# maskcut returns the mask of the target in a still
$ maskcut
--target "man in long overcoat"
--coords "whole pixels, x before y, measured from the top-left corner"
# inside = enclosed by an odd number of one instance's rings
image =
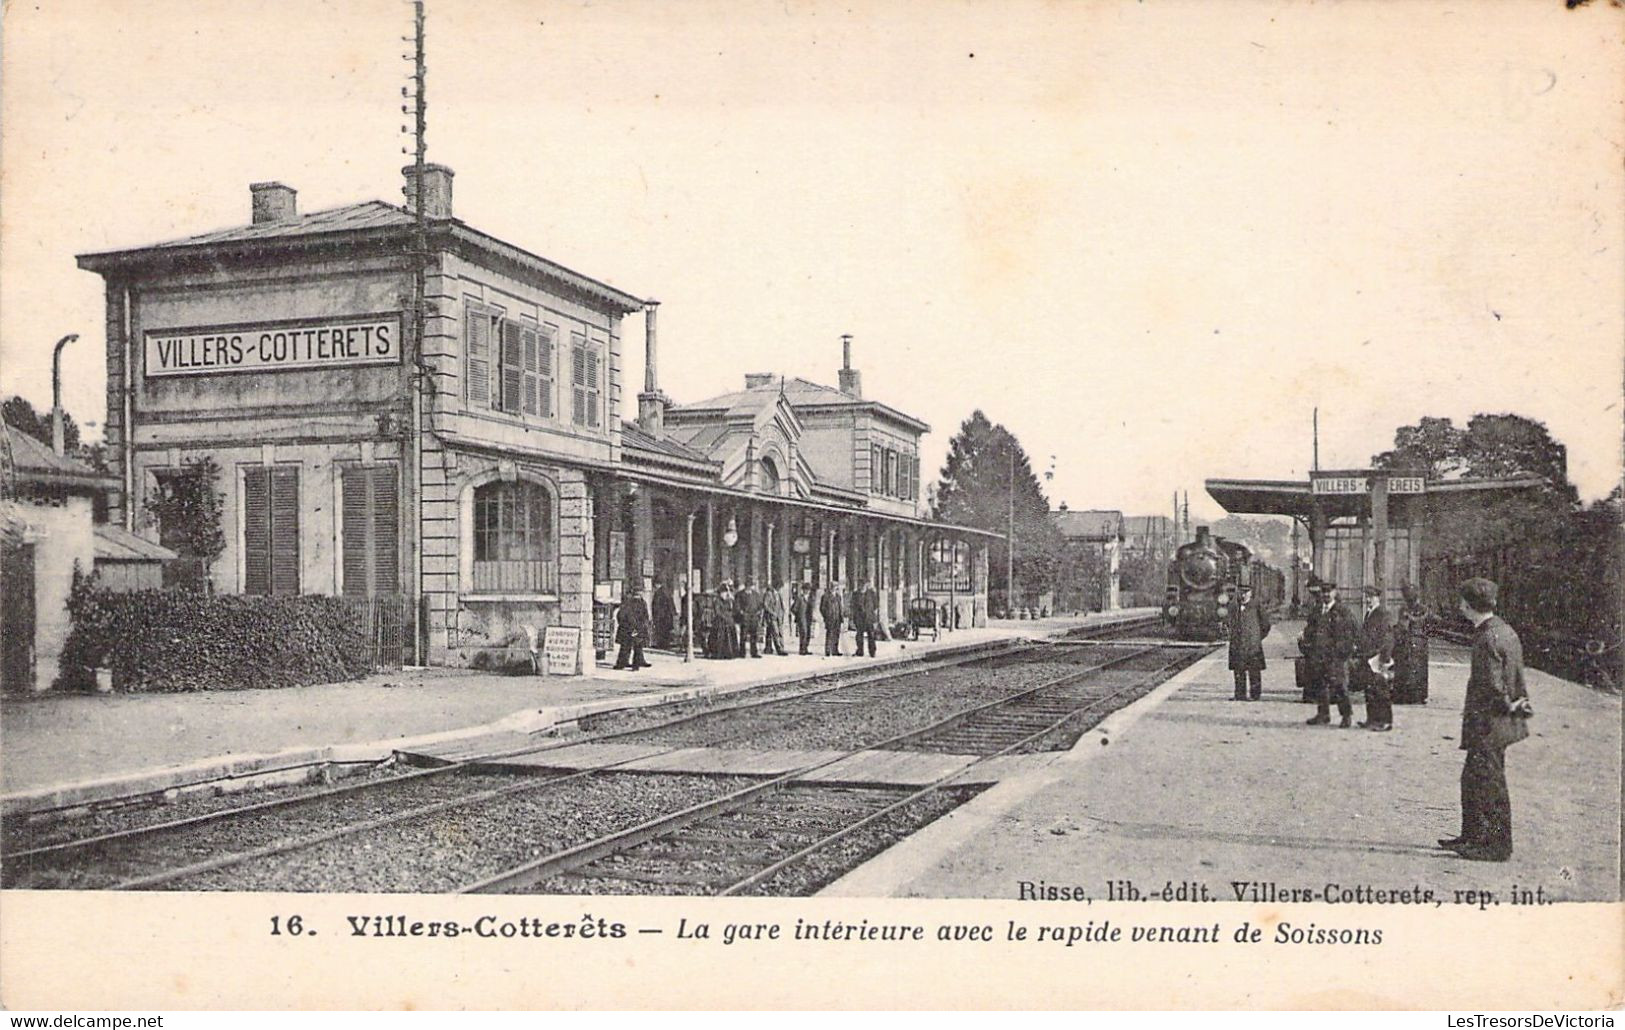
[[[792,599],[791,614],[796,626],[799,643],[799,654],[808,655],[814,617],[817,611],[813,587],[809,581],[803,581]]]
[[[747,649],[751,658],[761,658],[758,648],[764,607],[762,593],[753,577],[746,584],[737,595],[738,622],[741,640],[739,653],[742,658]]]
[[[652,634],[653,645],[660,648],[667,648],[671,646],[672,631],[677,622],[678,613],[673,598],[664,581],[658,581],[655,585],[651,602]]]
[[[1230,626],[1228,665],[1234,676],[1234,700],[1260,700],[1262,672],[1266,665],[1262,644],[1270,629],[1269,617],[1253,599],[1253,589],[1249,586],[1242,586]]]
[[[1394,640],[1394,620],[1382,601],[1381,590],[1375,586],[1366,586],[1364,594],[1367,613],[1362,627],[1357,669],[1365,688],[1366,719],[1360,726],[1375,731],[1389,731],[1393,726],[1391,683]]]
[[[617,640],[620,646],[614,669],[635,671],[649,666],[642,651],[651,633],[651,620],[647,603],[641,595],[640,587],[634,582],[629,588],[628,596],[620,607],[617,631]]]
[[[832,580],[826,587],[820,602],[819,609],[824,625],[825,639],[825,656],[841,656],[840,637],[844,615],[845,599],[839,581]]]
[[[1395,663],[1394,702],[1402,704],[1426,704],[1428,693],[1429,660],[1428,615],[1415,587],[1409,583],[1403,583],[1401,589],[1404,601],[1395,629],[1394,659]]]
[[[855,653],[861,657],[865,651],[866,641],[868,657],[876,657],[876,635],[879,618],[879,608],[878,595],[872,583],[864,580],[852,595],[852,621],[855,634]]]
[[[785,612],[781,592],[783,583],[775,583],[763,593],[763,623],[764,631],[763,648],[764,652],[783,656],[787,653],[784,648],[782,629]]]
[[[1495,582],[1477,577],[1460,585],[1461,611],[1475,626],[1471,664],[1460,733],[1460,749],[1467,751],[1460,783],[1462,818],[1460,836],[1438,842],[1468,860],[1501,862],[1509,859],[1513,850],[1510,801],[1505,776],[1504,754],[1506,746],[1529,735],[1526,720],[1530,710],[1524,678],[1521,642],[1515,631],[1494,612],[1498,591]],[[1505,729],[1504,735],[1495,733],[1497,719]]]
[[[1348,693],[1349,663],[1357,651],[1360,637],[1360,627],[1347,607],[1339,602],[1335,585],[1323,582],[1321,607],[1306,634],[1311,674],[1318,686],[1318,713],[1308,721],[1308,725],[1330,725],[1329,707],[1335,700],[1341,719],[1340,728],[1349,728],[1352,723],[1352,708]]]
[[[714,639],[713,656],[722,659],[731,659],[738,656],[737,628],[735,624],[736,612],[736,599],[729,582],[725,581],[720,584],[713,606],[712,635]]]

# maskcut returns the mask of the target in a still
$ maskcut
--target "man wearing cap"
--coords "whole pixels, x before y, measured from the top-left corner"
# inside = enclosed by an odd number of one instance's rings
[[[1382,602],[1382,592],[1377,586],[1366,586],[1364,590],[1366,612],[1358,655],[1361,661],[1356,668],[1365,687],[1366,717],[1360,727],[1380,732],[1392,730],[1392,709],[1391,680],[1393,664],[1394,624],[1392,617]]]
[[[1528,736],[1527,717],[1532,713],[1524,681],[1521,643],[1515,631],[1494,613],[1498,591],[1495,582],[1476,577],[1460,585],[1460,610],[1475,626],[1469,681],[1463,711],[1460,749],[1467,752],[1460,783],[1462,818],[1460,836],[1438,841],[1441,846],[1468,860],[1502,862],[1512,854],[1511,809],[1504,768],[1504,747]]]
[[[617,630],[617,641],[620,646],[614,668],[618,670],[629,669],[634,672],[641,668],[650,667],[644,656],[644,646],[649,641],[651,619],[647,603],[641,595],[640,585],[635,581],[628,587],[628,596],[620,608]]]
[[[1261,675],[1266,663],[1261,643],[1270,630],[1270,620],[1260,606],[1254,603],[1252,586],[1242,585],[1239,591],[1239,598],[1230,624],[1228,664],[1234,675],[1234,700],[1243,701],[1247,700],[1258,701],[1261,697]]]
[[[1323,582],[1320,609],[1306,634],[1311,674],[1318,687],[1316,715],[1307,721],[1309,725],[1330,725],[1330,704],[1335,700],[1341,717],[1340,728],[1349,728],[1352,723],[1352,709],[1348,694],[1348,663],[1359,647],[1360,628],[1349,608],[1339,603],[1335,585]]]

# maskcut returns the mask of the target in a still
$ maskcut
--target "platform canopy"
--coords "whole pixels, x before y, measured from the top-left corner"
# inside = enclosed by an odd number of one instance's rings
[[[1313,473],[1310,480],[1272,480],[1206,479],[1206,491],[1230,514],[1290,516],[1309,522],[1318,508],[1325,519],[1370,516],[1372,483],[1385,475],[1388,481],[1388,503],[1401,515],[1419,499],[1428,495],[1441,496],[1454,501],[1487,500],[1498,494],[1509,494],[1545,486],[1546,480],[1534,475],[1488,480],[1428,480],[1410,473],[1367,470],[1331,470]]]

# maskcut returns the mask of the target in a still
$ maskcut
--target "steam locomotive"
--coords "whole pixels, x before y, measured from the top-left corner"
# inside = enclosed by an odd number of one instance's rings
[[[1179,547],[1169,567],[1163,616],[1177,638],[1193,640],[1217,640],[1225,637],[1231,607],[1241,586],[1252,586],[1255,602],[1271,610],[1282,602],[1286,577],[1282,572],[1253,557],[1250,549],[1241,543],[1212,536],[1207,527],[1198,527],[1196,539]]]

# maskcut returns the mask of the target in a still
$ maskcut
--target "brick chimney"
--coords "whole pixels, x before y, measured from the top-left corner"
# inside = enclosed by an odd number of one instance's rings
[[[658,388],[656,319],[659,303],[656,299],[645,300],[645,317],[646,333],[644,390],[638,394],[638,426],[656,439],[664,437],[664,412],[671,400]]]
[[[252,224],[290,220],[297,217],[296,204],[296,190],[279,182],[271,181],[250,184]]]
[[[778,377],[773,373],[746,373],[745,378],[745,390],[753,390],[769,388],[775,383]]]
[[[851,367],[851,334],[843,334],[841,337],[843,349],[843,363],[838,375],[838,379],[840,392],[856,398],[861,398],[862,394],[861,383],[861,372]]]
[[[452,184],[454,173],[448,166],[430,163],[423,166],[424,206],[426,218],[441,219],[453,217]],[[416,193],[414,180],[416,167],[408,164],[402,170],[405,181],[403,191],[408,211],[415,211]]]

